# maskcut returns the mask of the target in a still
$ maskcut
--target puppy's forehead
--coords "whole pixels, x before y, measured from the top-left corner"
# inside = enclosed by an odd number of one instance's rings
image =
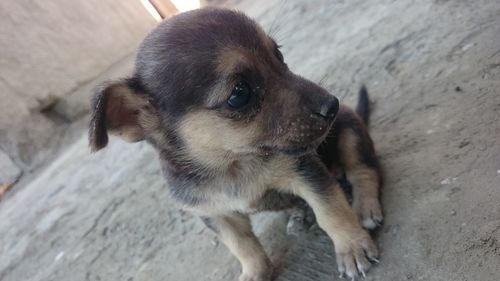
[[[162,23],[146,37],[139,52],[147,54],[158,53],[165,55],[170,53],[178,57],[189,57],[203,55],[210,57],[217,55],[220,49],[232,46],[243,48],[255,52],[267,51],[272,46],[273,42],[265,33],[258,24],[242,13],[230,10],[207,8],[188,12],[178,15]]]
[[[252,58],[265,58],[271,56],[275,44],[255,22],[242,13],[229,10],[210,8],[190,11],[173,17],[159,24],[144,40],[138,52],[134,75],[140,79],[146,91],[151,93],[168,111],[182,114],[185,108],[201,105],[205,101],[206,89],[212,87],[215,81],[220,80],[221,76],[233,71],[238,64],[250,64]]]

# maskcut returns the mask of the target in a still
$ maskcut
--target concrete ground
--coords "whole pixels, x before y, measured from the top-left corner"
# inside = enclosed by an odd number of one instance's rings
[[[355,93],[362,83],[366,84],[375,102],[370,129],[386,173],[382,199],[385,211],[385,224],[374,236],[381,250],[381,262],[369,272],[368,280],[500,280],[500,250],[500,2],[491,0],[375,1],[352,0],[290,1],[259,0],[231,2],[227,5],[242,9],[262,23],[282,45],[286,60],[293,71],[320,83],[348,104],[355,104]],[[110,146],[102,152],[91,156],[83,131],[82,136],[36,178],[0,202],[0,281],[34,280],[214,280],[235,281],[239,273],[239,264],[198,219],[176,209],[169,197],[160,173],[154,151],[144,143],[130,145],[113,138]],[[277,268],[278,281],[338,280],[331,241],[315,226],[296,238],[285,235],[287,213],[265,213],[254,218],[255,228]]]

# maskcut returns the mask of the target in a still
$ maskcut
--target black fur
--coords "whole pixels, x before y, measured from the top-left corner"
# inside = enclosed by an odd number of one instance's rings
[[[315,155],[307,155],[299,158],[297,165],[297,170],[302,177],[314,188],[317,193],[321,194],[325,194],[330,189],[331,185],[333,179],[331,173],[327,170],[325,165],[321,161],[319,157]]]
[[[360,90],[358,96],[358,103],[356,107],[355,111],[363,121],[367,126],[369,122],[370,108],[370,104],[369,99],[368,92],[365,86],[366,85],[363,85]]]
[[[290,208],[296,206],[299,202],[303,202],[303,199],[292,194],[286,193],[271,189],[264,196],[258,200],[258,203],[254,206],[255,212],[266,211],[277,211]]]
[[[106,118],[107,96],[105,93],[105,87],[101,87],[94,96],[91,103],[92,112],[90,124],[89,129],[89,144],[92,150],[93,151],[97,151],[103,148],[107,145],[108,141],[108,136],[106,122]]]
[[[368,132],[367,124],[369,117],[367,114],[369,114],[368,105],[369,107],[368,93],[365,86],[360,89],[358,105],[356,109],[359,113],[351,110],[346,107],[341,107],[337,115],[337,117],[326,139],[319,147],[317,151],[325,165],[334,173],[335,166],[341,164],[337,154],[339,136],[347,130],[351,130],[357,137],[358,142],[355,144],[359,157],[362,157],[359,160],[368,166],[379,171],[379,163],[374,150],[373,142]],[[360,114],[366,115],[363,118]]]

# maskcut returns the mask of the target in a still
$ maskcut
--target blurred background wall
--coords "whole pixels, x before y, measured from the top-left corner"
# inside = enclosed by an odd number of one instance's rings
[[[135,49],[146,34],[156,23],[155,19],[149,14],[139,0],[79,0],[75,1],[55,0],[46,1],[26,0],[0,1],[0,177],[9,177],[37,166],[63,142],[65,133],[71,123],[87,113],[91,93],[94,86],[110,77],[127,75],[132,67]]]

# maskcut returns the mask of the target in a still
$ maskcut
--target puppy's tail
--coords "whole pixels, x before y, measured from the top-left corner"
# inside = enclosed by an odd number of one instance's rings
[[[355,111],[360,117],[364,122],[367,126],[369,122],[370,108],[370,102],[367,90],[364,84],[359,91],[358,103],[356,107]]]

